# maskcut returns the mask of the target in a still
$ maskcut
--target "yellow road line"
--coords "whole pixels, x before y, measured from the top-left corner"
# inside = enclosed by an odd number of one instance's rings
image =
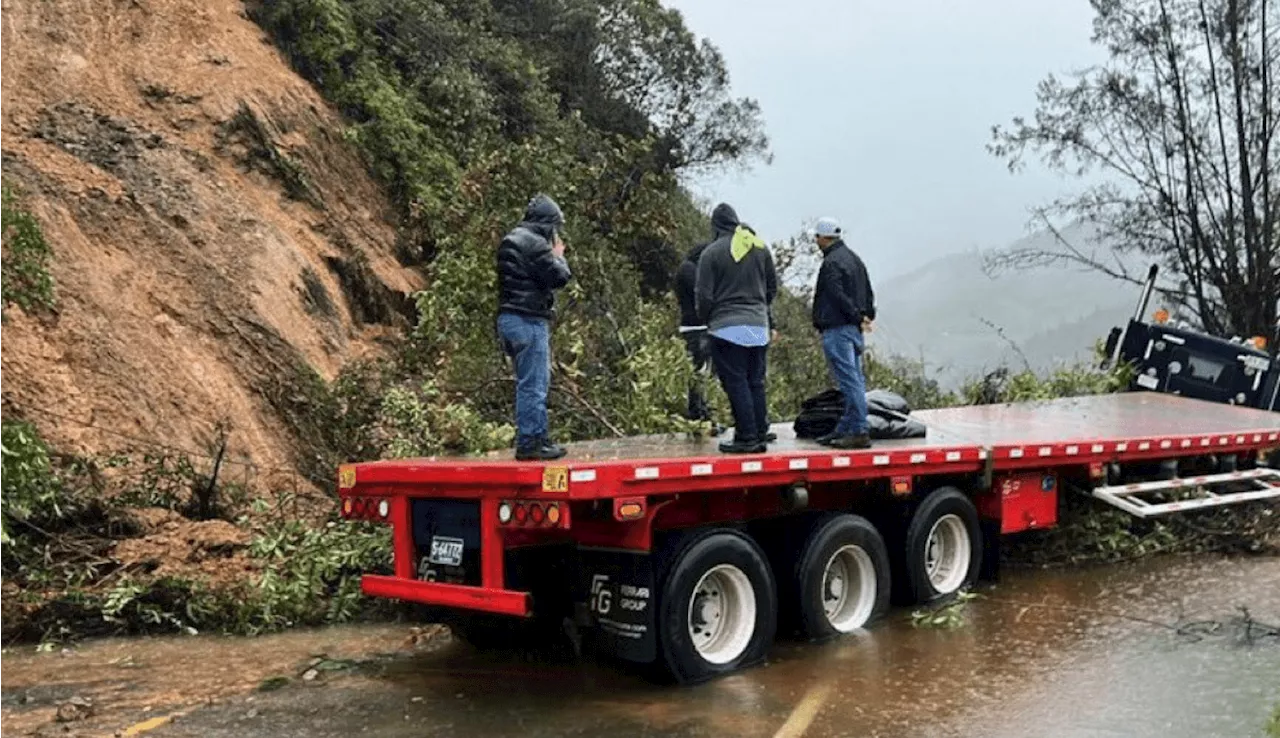
[[[795,707],[786,721],[775,734],[773,738],[798,738],[803,735],[822,708],[833,688],[833,684],[830,680],[819,683],[810,689]]]
[[[173,719],[174,715],[168,715],[166,716],[154,717],[131,726],[123,731],[120,735],[125,737],[136,736],[160,727],[168,723]]]

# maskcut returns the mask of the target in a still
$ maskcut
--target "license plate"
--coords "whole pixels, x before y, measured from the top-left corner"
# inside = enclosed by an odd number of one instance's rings
[[[459,538],[436,536],[431,539],[430,553],[428,559],[431,563],[450,566],[461,566],[464,548],[464,541]]]

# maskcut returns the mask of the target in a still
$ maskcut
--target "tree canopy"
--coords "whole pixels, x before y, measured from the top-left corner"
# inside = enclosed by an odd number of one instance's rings
[[[1087,222],[1105,247],[1151,256],[1176,278],[1164,292],[1215,334],[1270,334],[1280,298],[1280,155],[1276,140],[1278,112],[1275,92],[1280,5],[1273,0],[1091,0],[1095,13],[1092,40],[1107,51],[1107,60],[1064,78],[1050,76],[1037,87],[1038,106],[1032,119],[1015,118],[1010,126],[994,128],[990,150],[1016,169],[1030,156],[1037,156],[1052,169],[1081,178],[1088,185],[1080,192],[1037,209],[1036,219],[1050,226],[1065,219]],[[1122,265],[1089,245],[1060,238],[1052,250],[1000,254],[996,264],[1019,266],[1066,259],[1136,280]]]

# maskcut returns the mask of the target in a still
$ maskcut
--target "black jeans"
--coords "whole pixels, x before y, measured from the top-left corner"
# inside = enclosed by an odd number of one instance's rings
[[[705,330],[683,332],[687,351],[695,373],[688,389],[688,400],[686,418],[695,421],[711,421],[711,412],[706,398],[705,389],[707,371],[710,360],[709,338]]]
[[[767,346],[755,347],[746,347],[712,336],[710,340],[712,361],[730,403],[735,422],[735,440],[746,441],[762,441],[768,430],[765,383],[767,367]]]

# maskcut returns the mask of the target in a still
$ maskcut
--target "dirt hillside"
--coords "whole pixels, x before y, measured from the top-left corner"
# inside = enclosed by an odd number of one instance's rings
[[[85,453],[117,449],[128,440],[96,428],[196,449],[206,448],[218,422],[230,423],[230,453],[266,466],[292,465],[290,438],[265,392],[304,363],[329,378],[348,360],[377,350],[378,338],[410,315],[408,295],[420,286],[416,274],[398,262],[390,208],[352,148],[342,141],[340,117],[288,65],[237,0],[3,0],[3,172],[6,183],[17,186],[51,246],[58,307],[54,315],[32,316],[7,308],[2,350],[4,410],[24,413],[58,448]]]

